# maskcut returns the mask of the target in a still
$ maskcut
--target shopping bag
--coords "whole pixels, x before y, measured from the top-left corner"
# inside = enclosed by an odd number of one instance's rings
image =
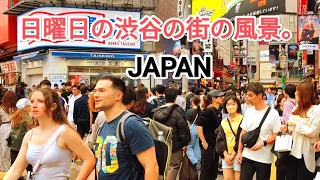
[[[284,152],[291,151],[292,149],[292,136],[288,134],[284,134],[286,135],[280,135],[276,137],[275,146],[274,145],[274,150],[278,152]]]
[[[182,164],[179,175],[179,180],[198,180],[198,175],[197,171],[195,167],[192,163],[187,156],[188,155],[184,155],[183,159],[182,160]]]
[[[81,168],[81,164],[78,162],[74,160],[73,161],[71,164],[70,171],[70,175],[69,180],[76,180],[77,177],[79,173]]]
[[[93,149],[93,146],[94,144],[92,140],[92,131],[89,132],[89,133],[85,135],[84,140],[85,144],[91,149]]]

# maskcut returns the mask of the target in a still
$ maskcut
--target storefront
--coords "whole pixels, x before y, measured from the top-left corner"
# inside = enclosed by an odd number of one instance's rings
[[[281,74],[278,73],[274,64],[267,62],[264,62],[260,63],[260,78],[259,83],[261,83],[265,88],[272,87],[276,87],[278,78],[279,79],[281,79]],[[261,68],[262,67],[264,68]]]
[[[135,67],[134,60],[135,54],[113,53],[101,53],[65,51],[48,50],[48,54],[43,54],[38,57],[30,58],[27,59],[22,55],[14,57],[18,62],[21,61],[23,65],[22,81],[24,81],[28,84],[32,85],[36,85],[40,83],[40,81],[46,78],[52,82],[52,84],[57,84],[60,86],[62,82],[67,82],[69,81],[73,83],[79,82],[89,85],[94,83],[102,76],[115,76],[124,79],[129,86],[136,86],[140,81],[129,80],[126,76],[126,69]],[[147,56],[147,53],[142,55]]]
[[[78,82],[84,83],[88,85],[95,83],[99,77],[111,75],[124,79],[127,85],[135,86],[140,82],[129,80],[126,76],[126,69],[134,66],[134,59],[137,54],[147,56],[148,52],[142,51],[142,42],[139,37],[136,41],[129,37],[123,40],[117,40],[114,36],[108,39],[101,36],[97,37],[97,33],[93,36],[93,24],[100,19],[108,19],[113,23],[116,16],[125,17],[130,15],[134,18],[141,19],[141,12],[116,11],[106,10],[89,9],[54,7],[42,7],[26,13],[18,17],[18,51],[23,53],[14,58],[14,60],[23,63],[22,80],[31,85],[37,85],[42,80],[46,78],[54,84],[62,85],[60,83],[69,81],[73,83]],[[68,23],[62,24],[63,28],[58,29],[60,35],[66,38],[62,40],[53,39],[55,35],[53,21],[51,27],[45,27],[45,23],[40,23],[45,19],[54,18],[68,18]],[[40,27],[28,26],[33,23],[34,19],[39,17]],[[73,38],[85,37],[88,39],[72,39],[70,33],[73,33]],[[30,32],[31,29],[38,32],[30,35],[25,32]],[[51,34],[43,30],[47,28],[52,28]],[[95,26],[96,32],[100,32],[101,26]],[[69,23],[73,18],[76,24]],[[30,53],[33,49],[37,49],[38,51],[34,51]],[[77,17],[89,17],[82,19]],[[153,48],[146,47],[148,50]],[[116,34],[117,30],[115,30],[114,35]],[[149,46],[154,46],[150,43]],[[39,49],[42,49],[40,54]],[[28,54],[24,53],[28,51]]]

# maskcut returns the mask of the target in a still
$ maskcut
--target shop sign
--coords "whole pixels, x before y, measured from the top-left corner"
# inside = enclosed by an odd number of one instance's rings
[[[277,77],[277,72],[275,68],[274,64],[267,62],[269,63],[260,63],[260,67],[264,67],[262,68],[260,68],[260,80],[268,80],[273,79]]]
[[[52,85],[57,84],[58,84],[59,87],[61,87],[61,83],[63,82],[67,82],[67,75],[57,74],[52,74],[54,75],[50,75],[50,80],[52,84]]]
[[[260,51],[260,62],[269,62],[269,50],[262,50],[264,51]]]
[[[210,53],[211,56],[212,54],[212,38],[209,38],[207,41],[203,42],[203,50],[204,48],[203,52],[205,52],[206,54],[206,52]]]
[[[104,27],[109,25],[104,22],[109,22],[112,24],[116,21],[116,17],[125,17],[130,16],[133,18],[140,20],[141,18],[141,12],[116,11],[108,10],[82,9],[78,8],[48,7],[41,7],[26,13],[18,17],[17,21],[18,39],[17,50],[22,51],[38,47],[81,47],[92,48],[129,49],[140,50],[142,45],[140,36],[138,36],[134,39],[129,37],[122,40],[116,40],[115,34],[118,30],[110,31],[110,38],[102,38],[108,33],[106,29],[105,34],[98,36],[97,35]],[[97,21],[102,22],[104,19],[103,23],[98,24]],[[93,30],[95,26],[95,34]]]
[[[135,59],[135,55],[139,55],[137,54],[133,54],[115,53],[97,53],[81,52],[63,51],[52,51],[52,56],[58,56],[68,58],[81,58],[86,59],[84,58],[91,59],[117,59],[126,60]],[[148,55],[146,54],[142,54],[146,57]]]
[[[319,25],[319,20],[318,15],[301,15],[299,16],[298,17],[298,33],[299,50],[317,50],[319,49],[318,45],[319,41],[319,32],[320,28]]]
[[[18,72],[19,71],[18,69],[17,62],[15,61],[7,61],[9,62],[5,62],[0,64],[1,66],[1,72],[4,73]]]

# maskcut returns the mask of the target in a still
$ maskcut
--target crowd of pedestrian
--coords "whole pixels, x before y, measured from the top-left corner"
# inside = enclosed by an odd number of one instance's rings
[[[172,129],[170,153],[170,160],[164,176],[165,180],[174,180],[178,177],[184,155],[188,157],[194,169],[198,171],[200,180],[216,179],[221,168],[224,179],[229,180],[233,179],[250,180],[255,176],[259,180],[270,180],[271,166],[276,154],[277,180],[312,180],[316,174],[316,166],[317,154],[320,144],[320,107],[317,103],[319,93],[315,93],[313,84],[307,81],[301,82],[297,85],[289,84],[282,88],[264,88],[261,84],[253,82],[247,85],[246,89],[236,90],[231,89],[223,91],[205,88],[192,88],[187,92],[162,85],[158,85],[150,89],[141,84],[136,87],[127,87],[121,79],[109,76],[100,78],[96,85],[74,84],[70,82],[62,83],[60,89],[56,84],[52,86],[50,81],[44,80],[30,90],[25,83],[18,83],[14,89],[1,88],[0,129],[0,171],[7,172],[5,179],[11,180],[21,178],[23,171],[27,170],[34,179],[69,179],[71,162],[77,158],[83,162],[77,179],[119,179],[123,180],[158,179],[160,165],[157,160],[156,145],[149,129],[142,119],[150,119]],[[276,138],[281,134],[288,134],[293,137],[291,151],[275,153],[274,149]],[[124,123],[125,142],[118,139],[118,127],[119,123]],[[93,147],[88,146],[87,140],[89,133],[94,143]],[[135,116],[127,116],[127,112],[135,113]],[[251,143],[254,135],[257,139]],[[121,122],[124,116],[126,121]]]

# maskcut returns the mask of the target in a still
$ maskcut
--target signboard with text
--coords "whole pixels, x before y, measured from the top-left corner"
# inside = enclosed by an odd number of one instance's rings
[[[17,62],[15,61],[6,61],[8,62],[0,63],[1,67],[1,72],[4,73],[9,73],[16,72],[20,71],[18,69]]]
[[[140,50],[142,45],[140,37],[137,33],[127,37],[123,37],[116,29],[107,27],[120,26],[120,24],[114,24],[115,20],[124,23],[123,17],[131,16],[134,21],[141,19],[141,12],[116,11],[106,10],[85,9],[73,8],[51,7],[42,7],[26,13],[18,17],[17,21],[18,39],[17,50],[22,51],[39,47],[75,47],[98,48],[123,49],[131,49]],[[118,33],[122,40],[116,40],[116,37],[111,35]]]

